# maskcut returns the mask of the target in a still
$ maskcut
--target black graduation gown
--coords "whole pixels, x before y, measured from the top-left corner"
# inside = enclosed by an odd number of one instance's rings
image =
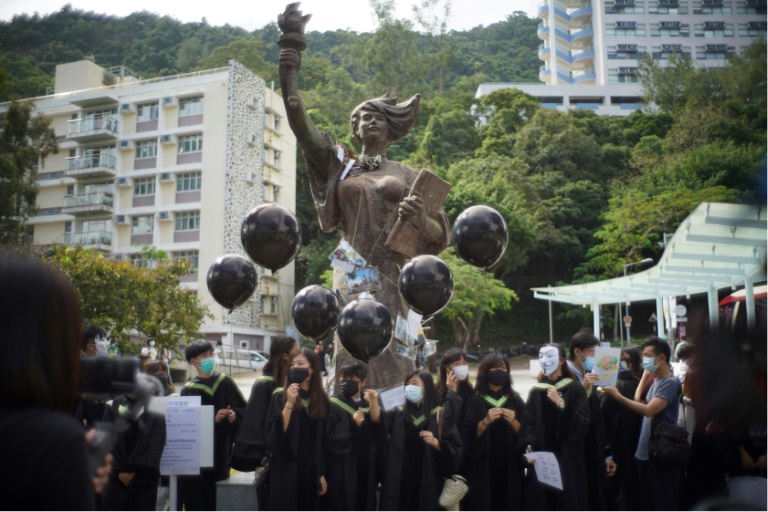
[[[606,471],[605,458],[609,455],[605,452],[608,444],[598,393],[594,386],[587,393],[590,412],[590,426],[584,444],[584,457],[586,468],[588,499],[588,510],[606,510],[607,485],[608,486]]]
[[[590,427],[590,412],[585,391],[578,381],[573,381],[559,390],[566,403],[565,409],[559,409],[547,396],[547,390],[534,387],[530,390],[523,417],[521,432],[519,438],[523,448],[530,444],[533,451],[542,451],[553,452],[556,456],[559,464],[564,489],[562,491],[538,482],[533,465],[529,465],[525,483],[525,501],[527,510],[587,510],[587,487],[584,458],[584,440]]]
[[[488,410],[495,407],[477,393],[467,399],[462,427],[463,459],[462,467],[465,468],[469,491],[464,502],[467,510],[523,510],[524,505],[523,494],[523,449],[518,440],[518,435],[503,417],[489,425],[479,439],[477,435],[478,423],[487,416]],[[515,392],[502,407],[515,411],[517,420],[522,422],[525,406],[524,400]],[[500,393],[490,397],[497,400],[503,398]]]
[[[603,415],[606,434],[611,446],[611,453],[617,466],[616,472],[613,478],[609,479],[609,497],[608,508],[624,510],[640,510],[640,496],[634,456],[637,447],[643,416],[620,404],[607,393],[601,393],[600,398],[600,405]],[[629,371],[621,369],[618,373],[616,387],[622,395],[632,400],[640,380]]]
[[[270,489],[268,510],[319,510],[319,477],[325,475],[323,448],[325,444],[325,420],[314,419],[310,418],[306,407],[294,408],[287,431],[283,431],[282,417],[284,391],[274,394],[268,411],[267,436],[267,448],[272,454]]]
[[[181,396],[201,396],[201,405],[205,406],[212,405],[214,409],[214,416],[221,409],[226,409],[229,405],[236,415],[236,419],[232,424],[226,419],[214,424],[214,468],[202,469],[200,476],[186,476],[180,477],[184,505],[187,510],[215,510],[216,500],[215,496],[216,482],[229,478],[230,469],[229,462],[231,456],[232,448],[246,405],[245,400],[235,382],[226,375],[214,372],[209,378],[196,377],[186,383],[181,392]]]
[[[379,506],[380,510],[440,510],[439,499],[445,478],[455,473],[459,465],[461,454],[461,439],[454,419],[445,414],[442,439],[440,439],[440,452],[426,445],[420,437],[419,431],[428,430],[439,439],[438,411],[434,410],[430,417],[418,426],[413,425],[412,416],[421,417],[423,412],[407,401],[403,409],[398,409],[385,413],[385,422],[389,436],[386,453],[386,460],[382,477],[382,488]]]
[[[386,432],[383,411],[378,423],[371,422],[368,410],[369,404],[364,400],[357,402],[338,393],[331,399],[331,407],[326,425],[327,433],[327,441],[325,447],[326,478],[329,490],[324,498],[326,510],[377,510],[376,490],[379,459],[379,447],[386,442]],[[360,408],[366,410],[366,420],[359,428],[351,415]],[[347,409],[336,403],[337,400],[346,405]]]
[[[166,428],[164,416],[145,411],[135,420],[130,422],[127,430],[119,434],[112,450],[113,460],[111,474],[103,496],[101,510],[155,510],[158,484],[160,475],[159,468],[166,437]],[[103,419],[106,422],[114,423],[123,409],[127,413],[127,409],[135,404],[135,399],[122,395],[115,398],[106,408]],[[120,472],[136,473],[131,482],[127,487],[117,478]]]

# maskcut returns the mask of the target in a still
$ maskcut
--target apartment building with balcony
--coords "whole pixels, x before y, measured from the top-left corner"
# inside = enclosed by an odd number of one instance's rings
[[[182,287],[196,291],[215,316],[202,329],[207,338],[249,349],[267,350],[272,336],[284,333],[286,324],[290,322],[290,305],[295,292],[293,263],[274,274],[258,266],[258,288],[251,300],[230,315],[210,297],[206,282],[207,269],[215,259],[226,253],[244,254],[240,241],[240,225],[249,210],[265,202],[278,202],[295,212],[296,168],[296,141],[286,122],[282,99],[263,80],[234,60],[226,67],[182,75],[145,80],[128,73],[105,69],[87,60],[57,66],[54,94],[34,99],[36,111],[50,117],[60,145],[59,154],[49,156],[37,169],[38,196],[36,213],[28,221],[35,245],[68,244],[93,248],[114,259],[141,265],[152,264],[140,258],[141,247],[150,245],[165,251],[170,258],[187,260],[195,272],[183,278]],[[7,105],[0,105],[0,124]]]
[[[688,56],[696,66],[722,66],[727,58],[740,52],[759,38],[766,36],[766,0],[544,0],[538,7],[538,17],[542,20],[536,32],[542,41],[538,54],[543,63],[539,72],[540,84],[487,83],[479,86],[476,98],[497,89],[514,87],[537,97],[542,105],[563,110],[570,108],[589,108],[601,114],[626,115],[641,107],[642,90],[638,75],[638,61],[643,54],[649,54],[664,67],[674,53]]]

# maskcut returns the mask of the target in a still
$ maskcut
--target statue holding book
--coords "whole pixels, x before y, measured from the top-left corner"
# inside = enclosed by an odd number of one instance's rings
[[[347,302],[360,296],[350,292],[349,275],[364,266],[378,272],[381,287],[368,292],[389,309],[393,319],[408,316],[398,290],[399,270],[409,258],[421,254],[438,254],[450,243],[450,225],[441,207],[450,185],[425,169],[420,172],[399,162],[387,159],[387,146],[406,135],[417,119],[420,98],[418,94],[401,103],[387,94],[358,105],[351,114],[350,124],[354,138],[361,148],[359,153],[353,152],[317,129],[309,117],[300,97],[296,79],[301,63],[301,52],[307,47],[302,33],[310,15],[302,16],[296,3],[288,5],[277,21],[283,33],[278,42],[282,48],[279,58],[279,76],[289,124],[302,150],[308,171],[311,190],[323,232],[330,233],[339,228],[344,232],[342,244],[333,255],[339,260],[334,271],[333,288],[340,291]],[[369,363],[369,384],[380,389],[402,384],[407,373],[414,368],[413,360],[396,354],[397,341],[393,341],[387,349]],[[350,361],[351,357],[338,342],[334,343],[338,366]],[[366,283],[376,282],[366,277]]]

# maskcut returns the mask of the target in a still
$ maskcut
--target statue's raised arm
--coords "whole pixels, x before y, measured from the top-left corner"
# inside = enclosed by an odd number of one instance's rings
[[[287,114],[289,124],[297,139],[305,155],[311,159],[318,159],[327,149],[326,141],[309,117],[299,95],[297,83],[297,74],[301,64],[301,52],[307,48],[304,32],[306,25],[312,14],[304,15],[298,9],[300,2],[296,2],[287,5],[284,13],[278,15],[278,25],[282,33],[277,43],[282,49],[279,56],[279,76],[282,94]]]

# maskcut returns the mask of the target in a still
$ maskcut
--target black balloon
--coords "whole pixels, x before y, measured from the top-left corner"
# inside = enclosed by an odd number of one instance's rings
[[[495,210],[487,206],[477,205],[469,208],[462,212],[455,220],[452,231],[454,247],[458,256],[468,263],[479,268],[487,269],[497,262],[504,254],[508,241],[508,232],[506,223],[501,215]]]
[[[256,289],[257,283],[257,274],[254,265],[247,259],[239,255],[230,254],[219,257],[210,267],[207,276],[207,284],[209,292],[215,301],[230,311],[246,302]]]
[[[388,345],[392,339],[393,325],[392,317],[386,306],[372,299],[361,299],[350,302],[340,313],[337,330],[342,346],[355,358],[366,363],[380,354]]]
[[[270,203],[258,206],[248,213],[241,226],[241,240],[244,250],[253,261],[260,265],[273,271],[280,269],[290,263],[299,251],[301,246],[301,231],[300,226],[294,214],[286,208],[278,204]]]
[[[415,311],[426,317],[431,316],[444,308],[449,302],[452,296],[454,288],[454,281],[450,268],[438,257],[431,255],[419,255],[407,262],[401,270],[399,278],[399,290],[404,301]]]
[[[337,295],[331,289],[318,285],[313,285],[304,288],[297,293],[291,305],[291,313],[294,324],[299,333],[312,340],[317,341],[327,338],[336,327],[341,308]]]

